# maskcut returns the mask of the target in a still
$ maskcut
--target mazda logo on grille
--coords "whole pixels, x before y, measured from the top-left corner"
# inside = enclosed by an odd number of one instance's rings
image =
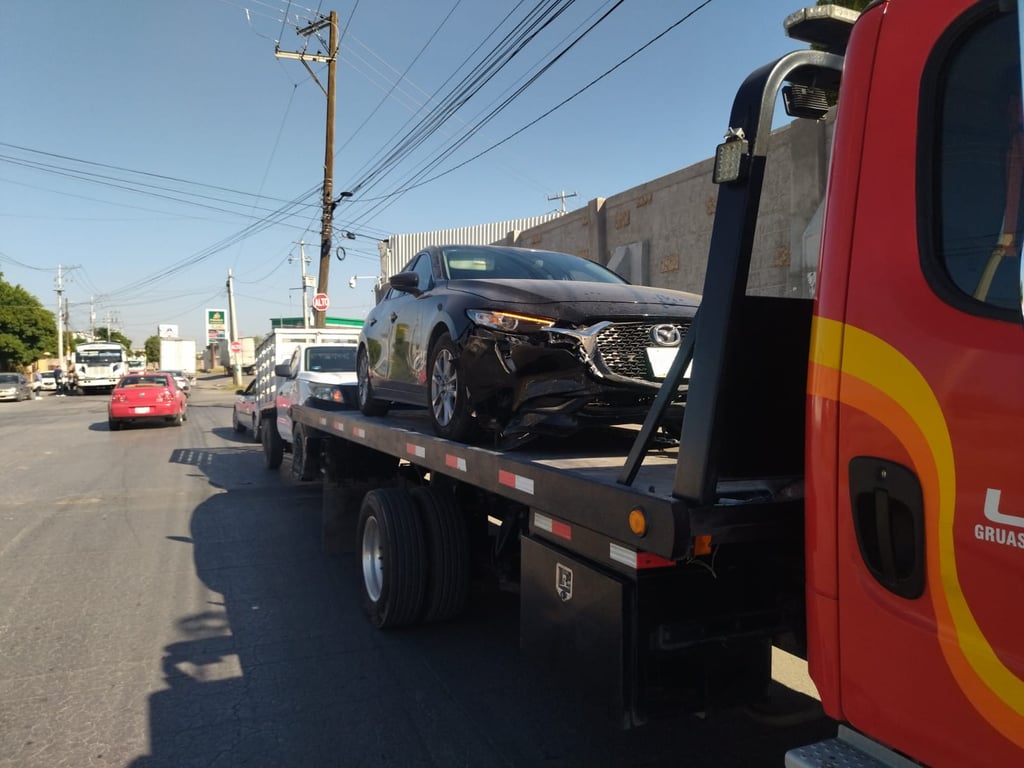
[[[665,347],[676,347],[681,343],[682,337],[680,330],[677,326],[670,324],[662,324],[651,327],[650,336],[655,345]]]

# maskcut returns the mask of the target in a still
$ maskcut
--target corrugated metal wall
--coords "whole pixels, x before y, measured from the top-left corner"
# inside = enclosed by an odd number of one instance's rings
[[[430,245],[449,245],[453,244],[482,245],[505,242],[509,234],[532,228],[562,215],[559,211],[540,216],[438,231],[392,235],[387,241],[379,241],[378,246],[380,251],[382,275],[385,281],[392,275],[398,272],[421,250]]]

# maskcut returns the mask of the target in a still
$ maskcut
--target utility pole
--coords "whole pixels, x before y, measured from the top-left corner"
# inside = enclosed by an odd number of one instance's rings
[[[302,298],[303,329],[308,329],[309,325],[309,310],[307,289],[312,286],[312,281],[306,272],[306,267],[310,260],[304,255],[304,241],[301,240],[297,243],[300,248],[300,255],[298,259],[300,263],[302,280],[301,284]],[[295,262],[295,258],[288,258],[289,263]]]
[[[322,17],[318,20],[296,31],[300,36],[307,37],[329,27],[328,55],[283,52],[275,48],[275,56],[300,60],[323,91],[323,88],[307,62],[311,61],[328,64],[328,71],[326,128],[324,166],[322,226],[319,270],[318,274],[317,293],[328,294],[330,258],[332,240],[333,212],[335,205],[333,198],[333,171],[336,86],[336,65],[338,46],[338,17],[336,11],[331,11],[328,17]],[[314,310],[314,321],[317,328],[325,327],[325,310]]]
[[[565,199],[569,197],[576,197],[578,193],[577,192],[567,193],[562,190],[559,194],[547,196],[547,200],[551,201],[557,199],[561,199],[561,206],[560,211],[562,214],[566,213]]]
[[[231,269],[228,270],[227,285],[230,323],[229,332],[229,343],[232,344],[239,340],[238,335],[233,286],[233,278]],[[242,382],[241,375],[241,365],[239,364],[238,357],[229,347],[229,353],[233,360],[232,370],[233,382],[236,387],[240,386]]]
[[[63,301],[62,265],[59,264],[57,270],[56,284],[57,302],[57,350],[58,366],[64,369],[64,347],[63,330],[64,318],[62,305]]]

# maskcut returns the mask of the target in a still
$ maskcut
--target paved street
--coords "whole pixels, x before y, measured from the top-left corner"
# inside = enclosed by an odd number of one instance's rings
[[[813,706],[814,700],[779,685],[777,719],[723,712],[705,720],[683,716],[624,733],[605,727],[586,707],[530,671],[518,652],[517,597],[479,591],[463,619],[448,624],[393,632],[376,631],[363,619],[353,557],[326,558],[319,550],[320,491],[316,484],[295,485],[284,472],[265,471],[258,445],[231,430],[233,390],[227,377],[199,378],[184,426],[144,427],[108,432],[105,396],[53,397],[22,403],[0,403],[0,736],[0,768],[260,766],[781,766],[785,748],[833,733],[828,722],[787,715]],[[799,688],[799,668],[789,685]]]

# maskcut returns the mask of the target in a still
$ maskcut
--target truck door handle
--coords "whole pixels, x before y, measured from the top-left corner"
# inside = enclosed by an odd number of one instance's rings
[[[925,590],[925,556],[923,496],[917,476],[907,467],[882,458],[859,456],[849,462],[849,480],[854,527],[862,559],[874,578],[889,591],[908,599],[918,599]]]
[[[394,322],[398,319],[398,316],[396,312],[391,312],[390,317],[391,321]]]

